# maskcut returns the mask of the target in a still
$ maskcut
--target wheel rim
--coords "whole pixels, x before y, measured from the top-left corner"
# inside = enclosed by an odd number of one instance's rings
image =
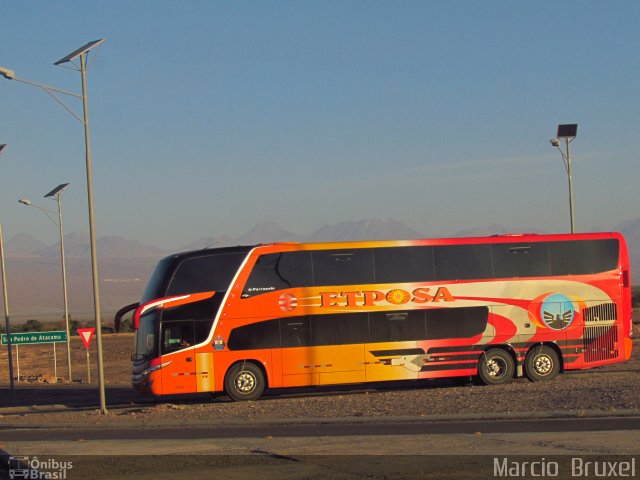
[[[549,374],[553,371],[553,365],[554,367],[553,361],[550,356],[543,354],[539,354],[534,359],[534,369],[537,374],[541,376],[545,376]]]
[[[256,377],[252,373],[247,371],[243,371],[236,376],[234,384],[237,391],[246,394],[251,392],[255,389],[256,385]]]
[[[503,377],[506,373],[508,368],[507,363],[505,360],[499,357],[492,357],[487,361],[486,366],[487,374],[492,378],[497,379]]]

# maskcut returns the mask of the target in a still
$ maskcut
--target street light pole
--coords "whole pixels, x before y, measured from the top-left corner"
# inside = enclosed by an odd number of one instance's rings
[[[567,172],[568,177],[569,193],[570,218],[571,228],[571,234],[575,233],[574,207],[573,198],[572,168],[571,164],[570,147],[570,140],[567,138],[565,138],[566,146]]]
[[[100,397],[101,413],[107,414],[104,380],[103,356],[101,330],[101,320],[98,272],[94,212],[94,203],[92,181],[92,162],[89,136],[88,105],[86,81],[86,50],[80,54],[83,105],[85,142],[86,150],[86,169],[88,201],[91,253],[92,278],[94,297],[94,305],[96,329],[96,334],[98,362],[98,380],[100,387]],[[57,65],[65,60],[64,59],[56,63]]]
[[[569,190],[569,208],[570,218],[571,234],[575,233],[574,208],[573,192],[572,171],[570,148],[570,143],[576,138],[577,132],[577,124],[563,124],[558,126],[557,136],[550,140],[551,145],[557,148],[560,152],[562,156],[565,169],[567,173]],[[560,139],[564,140],[565,143],[566,153],[560,148]]]
[[[10,320],[8,299],[5,266],[5,258],[2,228],[2,224],[0,221],[0,266],[3,289],[4,314],[5,316],[5,328],[7,337],[8,357],[10,388],[12,396],[12,401],[15,402],[15,392],[13,368],[12,349],[10,324]],[[0,155],[6,147],[6,144],[0,144]]]
[[[63,281],[63,296],[64,308],[67,350],[68,377],[69,383],[73,383],[71,359],[70,333],[68,299],[67,292],[66,266],[64,244],[64,238],[62,218],[61,196],[62,190],[59,190],[56,195],[58,210],[58,219],[60,242],[61,265]],[[66,184],[64,188],[69,184]]]
[[[95,229],[94,208],[92,181],[92,168],[89,135],[88,106],[86,80],[86,56],[89,51],[103,43],[105,39],[100,39],[88,43],[59,60],[53,65],[60,65],[68,63],[75,65],[74,60],[79,58],[80,62],[79,70],[81,74],[82,86],[82,92],[81,96],[45,85],[17,78],[14,71],[0,66],[0,75],[7,79],[14,80],[42,88],[78,120],[83,124],[84,128],[86,160],[87,185],[91,252],[92,278],[97,346],[97,357],[100,400],[100,414],[107,414],[104,378],[103,354],[102,349],[100,304]],[[83,99],[83,118],[79,117],[70,109],[54,94],[59,93]]]
[[[70,337],[69,315],[67,291],[66,266],[64,244],[64,238],[62,218],[61,196],[64,190],[68,187],[69,183],[59,185],[43,197],[48,198],[56,197],[58,208],[58,222],[55,222],[50,215],[56,213],[34,204],[29,199],[20,199],[19,203],[36,208],[43,211],[52,222],[58,226],[60,242],[60,252],[62,276],[64,312],[66,335],[68,375],[69,383],[73,383],[72,375]]]

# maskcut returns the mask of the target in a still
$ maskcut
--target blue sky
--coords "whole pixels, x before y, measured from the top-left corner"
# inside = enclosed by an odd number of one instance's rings
[[[491,1],[326,1],[322,2],[112,1],[0,2],[3,26],[0,35],[0,65],[13,69],[22,78],[80,92],[80,75],[52,64],[89,40],[107,39],[89,65],[88,84],[97,235],[121,235],[164,248],[177,248],[204,235],[241,235],[261,221],[273,221],[296,233],[310,233],[323,225],[367,218],[395,218],[430,237],[464,229],[500,223],[514,230],[538,228],[557,233],[569,230],[567,179],[559,152],[548,144],[559,123],[579,123],[578,137],[572,144],[577,230],[612,229],[622,221],[639,217],[640,76],[638,55],[640,2],[554,1],[525,2]],[[60,183],[72,182],[63,199],[66,231],[88,231],[83,133],[81,125],[40,90],[0,78],[0,142],[10,145],[0,159],[0,211],[6,238],[23,231],[52,244],[58,233],[42,214],[17,203],[22,196],[51,209],[55,204],[40,197]]]

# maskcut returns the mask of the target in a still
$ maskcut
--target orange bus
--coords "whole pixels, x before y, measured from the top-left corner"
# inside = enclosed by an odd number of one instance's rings
[[[257,399],[265,389],[466,376],[473,376],[483,384],[502,384],[522,375],[533,381],[551,380],[561,371],[595,367],[631,358],[632,317],[629,260],[624,238],[616,232],[567,235],[507,235],[476,238],[300,244],[289,243],[209,249],[170,255],[159,262],[132,317],[135,330],[132,382],[137,390],[157,395],[202,392],[223,392],[236,401]]]

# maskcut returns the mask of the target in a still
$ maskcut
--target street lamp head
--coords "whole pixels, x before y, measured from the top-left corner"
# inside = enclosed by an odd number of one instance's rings
[[[20,199],[19,198],[19,203],[26,205],[31,206],[32,202],[28,199],[24,198]]]
[[[10,80],[15,78],[15,72],[12,70],[4,67],[0,67],[0,75],[7,79],[11,79]]]
[[[7,146],[7,144],[0,144],[0,155]]]
[[[554,147],[559,147],[560,143],[558,138],[552,138],[550,141],[551,145]]]

